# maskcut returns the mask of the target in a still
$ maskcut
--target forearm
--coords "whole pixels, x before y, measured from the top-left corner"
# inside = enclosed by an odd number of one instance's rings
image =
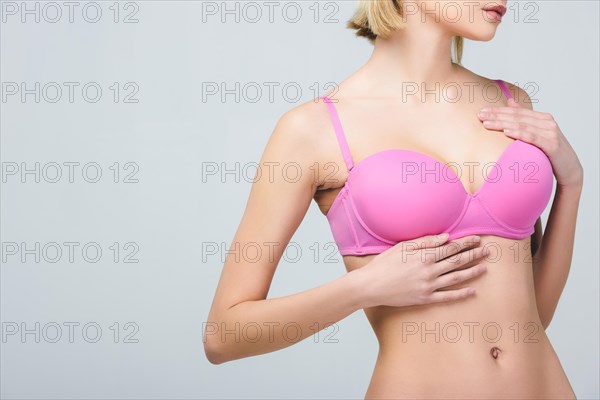
[[[215,320],[207,322],[205,350],[210,361],[215,364],[274,351],[287,347],[308,337],[362,308],[364,302],[361,289],[363,282],[358,269],[343,275],[330,282],[296,294],[277,298],[243,302],[221,312]]]
[[[577,215],[582,188],[581,185],[566,187],[558,185],[546,227],[540,247],[533,258],[533,267],[536,301],[542,325],[546,328],[550,323],[567,280],[572,260]]]

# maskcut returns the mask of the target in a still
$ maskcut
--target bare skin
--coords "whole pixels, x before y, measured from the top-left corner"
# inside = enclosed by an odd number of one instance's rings
[[[575,398],[575,394],[545,333],[548,321],[542,321],[537,305],[533,271],[532,243],[541,243],[541,223],[539,219],[533,236],[521,240],[509,239],[491,235],[481,235],[481,247],[491,251],[484,261],[488,271],[470,280],[446,287],[450,289],[473,287],[478,291],[472,298],[446,303],[399,307],[379,306],[363,309],[379,340],[380,351],[366,398],[485,398]],[[360,73],[340,84],[336,106],[356,164],[368,156],[386,148],[412,149],[463,166],[461,182],[469,193],[474,193],[484,184],[482,166],[497,159],[512,140],[500,132],[492,132],[480,124],[475,116],[481,107],[506,105],[506,98],[499,98],[498,104],[485,104],[485,98],[451,104],[397,105],[390,99],[360,98],[356,87],[360,87]],[[357,271],[368,265],[372,269],[374,256],[344,256],[347,271]],[[315,199],[325,215],[340,189],[336,187],[317,192]],[[459,67],[456,82],[476,82],[482,87],[492,81]],[[530,98],[519,88],[508,84],[524,107]],[[347,174],[342,161],[339,169],[340,177],[332,180],[345,181]],[[459,133],[447,127],[465,127]],[[444,117],[426,118],[433,113]],[[471,266],[482,260],[476,260],[465,265]]]
[[[501,94],[492,101],[481,91],[491,80],[450,63],[449,33],[489,40],[495,31],[486,26],[469,27],[413,25],[418,35],[398,35],[378,43],[369,62],[330,93],[336,104],[355,164],[378,151],[394,148],[414,150],[461,166],[473,163],[473,169],[462,168],[461,183],[468,192],[475,193],[485,181],[482,166],[497,159],[515,138],[538,144],[550,157],[558,184],[545,233],[539,219],[533,237],[517,240],[490,235],[468,236],[449,243],[430,236],[401,243],[378,255],[343,257],[347,273],[321,286],[288,296],[267,299],[268,290],[282,253],[314,200],[325,215],[347,178],[347,171],[324,103],[310,101],[287,112],[279,121],[260,160],[263,171],[269,171],[268,162],[295,163],[302,173],[294,180],[277,173],[254,181],[242,220],[230,248],[254,245],[264,250],[261,257],[227,256],[208,318],[204,343],[207,358],[215,364],[283,349],[363,308],[380,343],[380,352],[365,398],[576,398],[545,332],[565,284],[571,258],[577,208],[583,180],[581,166],[564,137],[549,123],[525,122],[525,109],[532,111],[524,90],[508,84],[518,103],[510,105]],[[476,84],[473,96],[462,96],[455,102],[418,97],[402,97],[404,82],[443,83]],[[286,323],[299,327],[300,334],[286,332]],[[477,114],[484,107],[497,107],[484,117]],[[262,334],[250,338],[246,326]],[[494,120],[493,126],[483,126],[481,120]],[[239,335],[222,335],[226,329]],[[532,243],[537,250],[532,258]],[[512,127],[510,135],[503,130]],[[481,30],[474,33],[463,29]]]

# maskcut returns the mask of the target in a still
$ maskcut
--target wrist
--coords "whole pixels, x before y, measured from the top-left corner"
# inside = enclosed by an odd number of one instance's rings
[[[348,272],[345,276],[348,286],[348,292],[356,309],[363,309],[376,306],[373,294],[370,290],[370,288],[367,271],[364,267],[361,267]]]
[[[583,185],[583,169],[579,168],[578,172],[573,173],[565,180],[569,182],[559,182],[557,179],[557,187],[561,190],[566,191],[577,192],[581,192]]]
[[[572,194],[577,195],[577,196],[581,194],[583,187],[583,182],[581,181],[577,181],[579,182],[568,184],[563,184],[557,183],[557,191],[561,194]]]

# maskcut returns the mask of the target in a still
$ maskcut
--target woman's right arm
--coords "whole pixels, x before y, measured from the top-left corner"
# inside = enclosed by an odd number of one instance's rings
[[[361,307],[359,282],[348,274],[323,285],[303,292],[282,297],[266,299],[276,268],[285,248],[306,214],[318,186],[314,171],[316,149],[314,143],[315,134],[309,129],[313,124],[302,110],[316,105],[309,104],[287,112],[278,122],[269,140],[259,163],[261,174],[254,179],[242,218],[226,258],[204,330],[204,348],[208,360],[214,364],[274,351],[288,346],[305,338],[332,323],[339,321]]]
[[[277,298],[266,299],[276,268],[285,248],[304,217],[320,182],[314,178],[315,154],[319,153],[314,126],[315,118],[305,117],[314,113],[301,112],[299,108],[286,113],[278,122],[259,163],[262,174],[253,181],[245,211],[226,258],[204,330],[204,349],[208,360],[214,364],[266,353],[285,348],[306,338],[360,309],[380,305],[400,306],[454,300],[470,295],[467,288],[437,292],[437,288],[452,285],[480,274],[483,270],[476,267],[441,275],[482,256],[480,248],[466,251],[462,261],[440,261],[441,257],[426,259],[420,249],[440,246],[441,242],[433,236],[420,238],[417,246],[408,250],[399,244],[373,258],[365,267],[354,270],[320,286],[299,293]],[[445,257],[469,248],[469,238],[462,238],[454,246],[446,248]],[[337,165],[344,165],[340,154]],[[305,107],[316,107],[320,104],[307,104]]]

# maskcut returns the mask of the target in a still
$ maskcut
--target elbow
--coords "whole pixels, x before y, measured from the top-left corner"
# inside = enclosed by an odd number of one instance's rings
[[[211,364],[218,365],[228,361],[226,354],[226,350],[220,340],[221,336],[218,330],[218,324],[213,322],[204,322],[203,345],[205,356]]]
[[[227,360],[223,357],[223,353],[215,346],[211,344],[210,346],[206,341],[204,344],[204,352],[207,359],[210,363],[214,365],[218,365],[223,363]]]
[[[211,364],[216,365],[222,364],[230,360],[227,355],[226,349],[224,347],[219,341],[219,336],[208,339],[204,338],[204,352],[207,359]]]

